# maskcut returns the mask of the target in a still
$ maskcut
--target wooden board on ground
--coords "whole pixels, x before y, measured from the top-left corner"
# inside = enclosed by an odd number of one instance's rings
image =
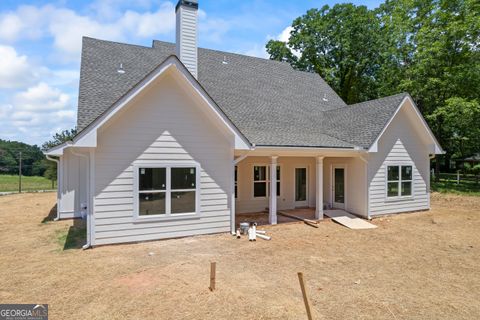
[[[306,224],[313,227],[318,228],[318,221],[307,219],[289,214],[285,212],[281,211],[277,211],[277,214],[280,215],[293,219],[297,220],[302,221]]]
[[[333,220],[351,229],[370,229],[377,228],[377,226],[370,223],[347,212],[343,210],[327,210],[323,213],[329,217]]]

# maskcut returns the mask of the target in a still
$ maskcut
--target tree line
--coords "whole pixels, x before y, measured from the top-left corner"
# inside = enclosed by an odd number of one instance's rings
[[[44,160],[45,158],[41,149],[37,146],[15,141],[4,140],[0,139],[0,174],[18,174],[19,170],[20,158],[22,162],[22,174],[26,176],[43,176],[47,166]]]
[[[270,59],[289,62],[296,69],[319,73],[347,104],[351,104],[403,92],[409,92],[429,124],[446,153],[445,158],[464,158],[480,150],[480,0],[387,0],[374,10],[348,3],[308,10],[305,14],[294,20],[288,42],[270,40],[266,46]]]

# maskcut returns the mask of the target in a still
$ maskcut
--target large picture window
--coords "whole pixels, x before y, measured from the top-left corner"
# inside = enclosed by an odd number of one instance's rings
[[[413,169],[411,165],[388,165],[387,168],[387,197],[409,197],[413,195],[412,181],[413,173]]]
[[[187,214],[194,214],[198,212],[197,203],[199,193],[198,186],[198,180],[199,169],[197,165],[187,166],[174,166],[176,165],[155,167],[146,165],[146,166],[135,167],[137,192],[137,212],[139,217],[146,217],[150,216],[165,217]]]
[[[253,174],[254,186],[254,197],[267,197],[269,194],[269,186],[270,178],[269,180],[270,174],[269,176],[270,166],[254,166]],[[281,179],[280,175],[281,169],[280,171],[280,166],[277,165],[277,186],[276,190],[277,196],[280,196]]]

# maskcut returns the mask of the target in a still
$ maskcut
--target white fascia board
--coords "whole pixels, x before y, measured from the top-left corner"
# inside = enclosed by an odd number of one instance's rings
[[[71,146],[73,142],[69,141],[68,141],[54,147],[42,153],[47,156],[62,156],[64,152],[64,149]]]
[[[154,81],[168,70],[175,70],[187,78],[187,80],[196,91],[207,103],[226,127],[235,135],[235,148],[246,150],[252,149],[248,141],[223,113],[198,82],[181,62],[174,56],[170,56],[160,65],[129,92],[112,105],[109,109],[95,120],[81,132],[78,136],[73,139],[73,147],[97,147],[97,130],[107,122],[119,111],[135,98],[139,94]]]
[[[409,94],[402,101],[397,108],[395,112],[381,132],[372,144],[368,150],[368,151],[373,153],[378,152],[378,143],[380,139],[391,123],[395,117],[408,100],[418,118],[419,118],[429,137],[432,140],[434,147],[432,151],[436,154],[443,154],[445,153],[438,142],[425,120],[421,114],[418,108]]]

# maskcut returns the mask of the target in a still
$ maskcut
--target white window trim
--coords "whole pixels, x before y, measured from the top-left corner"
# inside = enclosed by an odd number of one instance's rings
[[[415,168],[412,162],[393,162],[391,163],[385,163],[385,169],[384,167],[385,177],[385,196],[386,202],[392,202],[404,200],[412,200],[415,198],[414,181],[414,176]],[[395,166],[399,167],[399,175],[398,186],[399,190],[397,196],[388,196],[388,182],[389,184],[388,175],[388,166]],[[401,181],[402,183],[401,174],[401,166],[412,166],[412,180],[405,180],[405,182],[411,181],[411,195],[407,195],[403,196],[401,194]]]
[[[270,164],[262,163],[258,164],[253,164],[251,170],[252,176],[252,185],[251,200],[260,200],[269,199],[270,191],[270,174],[269,172],[270,168]],[[264,197],[255,197],[254,192],[254,185],[257,181],[257,183],[261,182],[265,182],[267,186],[266,187],[266,196]],[[261,180],[255,181],[254,178],[254,168],[258,166],[262,166],[266,167],[266,180]],[[279,195],[277,195],[277,199],[281,197],[282,193],[282,188],[283,184],[280,179],[279,180],[277,175],[277,182],[280,182],[280,186]],[[277,168],[279,169],[280,173],[280,178],[284,177],[283,176],[282,167],[282,165],[277,163]]]
[[[344,170],[344,210],[347,210],[348,206],[347,207],[348,201],[348,167],[346,163],[335,163],[330,165],[330,203],[332,207],[333,208],[334,208],[335,198],[334,192],[335,182],[334,183],[335,175],[335,169],[338,168],[343,168]]]
[[[133,165],[134,178],[133,185],[133,213],[134,221],[138,222],[165,221],[186,219],[199,218],[201,214],[200,205],[200,185],[201,167],[197,162],[157,162],[155,163],[151,163],[137,164]],[[166,213],[162,214],[143,216],[139,214],[139,168],[166,168],[166,185],[167,187],[165,191],[160,190],[158,191],[165,192]],[[171,168],[184,168],[186,167],[195,167],[196,171],[195,204],[195,212],[171,214],[171,192],[193,191],[193,189],[179,189],[171,190]]]
[[[292,197],[294,204],[295,207],[299,204],[305,201],[307,206],[310,206],[310,198],[311,198],[309,193],[310,191],[310,168],[308,164],[296,164],[293,169],[293,180]],[[306,189],[306,200],[304,201],[296,201],[296,169],[301,169],[303,168],[307,169],[306,170],[306,176],[307,180]]]

